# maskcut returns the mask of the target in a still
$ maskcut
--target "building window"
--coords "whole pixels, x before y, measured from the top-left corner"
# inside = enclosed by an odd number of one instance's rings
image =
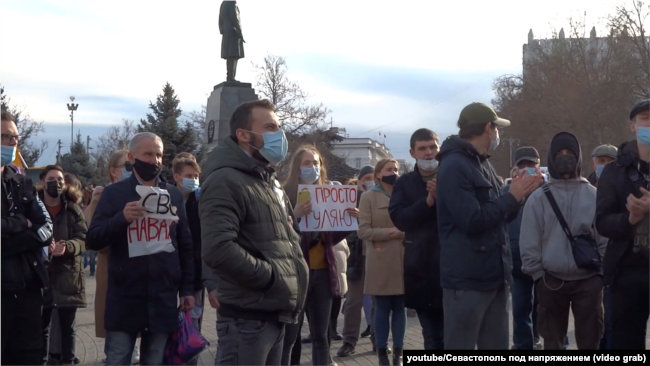
[[[361,158],[356,158],[355,161],[356,161],[355,166],[356,164],[356,169],[360,169],[361,167]]]

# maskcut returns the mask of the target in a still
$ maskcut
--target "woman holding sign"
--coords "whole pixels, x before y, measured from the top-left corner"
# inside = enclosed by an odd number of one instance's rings
[[[374,326],[377,352],[380,365],[390,365],[387,353],[387,344],[389,329],[389,324],[392,329],[393,345],[394,350],[393,365],[401,365],[401,355],[406,327],[406,312],[404,302],[404,279],[403,266],[404,248],[403,243],[404,233],[395,227],[389,216],[388,207],[394,184],[398,177],[399,165],[395,159],[383,159],[377,163],[374,172],[375,186],[362,195],[359,207],[360,211],[358,236],[363,240],[366,251],[366,273],[364,287],[364,294],[373,295],[375,300]]]
[[[350,233],[349,231],[302,231],[301,236],[301,247],[306,261],[310,269],[308,289],[305,310],[309,319],[309,326],[312,339],[312,364],[317,365],[330,365],[332,361],[329,351],[330,347],[328,332],[333,298],[341,296],[334,251],[333,247]],[[331,183],[327,180],[326,170],[322,156],[314,146],[303,146],[297,150],[292,159],[288,177],[285,183],[284,187],[294,208],[294,215],[297,221],[307,220],[312,211],[312,203],[317,198],[312,196],[308,190],[298,191],[298,184],[322,185]],[[283,364],[289,364],[289,357],[293,345],[300,332],[303,316],[299,325],[288,327],[285,337],[285,346],[283,350]],[[346,210],[346,214],[357,217],[357,208]]]

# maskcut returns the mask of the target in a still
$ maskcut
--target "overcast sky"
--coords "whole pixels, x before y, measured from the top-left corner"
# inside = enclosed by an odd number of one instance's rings
[[[522,47],[531,28],[536,38],[548,38],[562,27],[568,30],[570,18],[586,24],[586,34],[595,25],[599,35],[606,35],[606,15],[614,13],[616,5],[631,5],[625,1],[599,0],[391,1],[343,1],[239,0],[239,6],[247,56],[238,63],[237,80],[254,83],[256,77],[253,64],[260,64],[267,53],[284,57],[289,67],[288,76],[306,90],[312,103],[323,103],[332,110],[333,125],[346,128],[351,137],[377,137],[381,133],[392,153],[399,158],[408,158],[408,137],[417,127],[431,128],[443,137],[456,132],[455,122],[462,107],[474,101],[489,102],[493,98],[492,83],[499,75],[521,72]],[[0,81],[14,104],[26,111],[33,119],[46,122],[48,129],[42,137],[48,141],[52,152],[59,138],[69,145],[70,127],[67,105],[69,95],[75,95],[79,108],[75,115],[75,133],[79,125],[83,136],[101,134],[105,126],[120,124],[123,118],[139,121],[148,111],[148,102],[155,99],[167,80],[175,88],[185,114],[201,108],[215,84],[225,81],[225,60],[220,59],[220,37],[218,29],[219,1],[136,1],[0,0],[1,28],[3,52],[0,61]]]

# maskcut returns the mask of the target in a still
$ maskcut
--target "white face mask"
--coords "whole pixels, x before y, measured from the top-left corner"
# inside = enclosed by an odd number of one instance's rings
[[[492,151],[496,150],[500,143],[500,136],[499,138],[498,134],[494,140],[491,140],[490,150],[492,150]]]
[[[375,182],[373,181],[367,181],[363,183],[363,185],[366,191],[368,191],[372,189],[375,185]]]
[[[437,169],[438,165],[438,161],[435,159],[428,160],[422,159],[416,159],[416,161],[417,167],[425,171],[434,171]]]

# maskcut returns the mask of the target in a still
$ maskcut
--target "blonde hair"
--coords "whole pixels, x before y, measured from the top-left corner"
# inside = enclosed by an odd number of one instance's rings
[[[378,162],[375,167],[375,169],[373,173],[373,177],[376,184],[380,184],[381,180],[377,178],[377,174],[381,172],[381,171],[387,164],[391,162],[395,163],[396,166],[399,170],[399,162],[395,159],[389,158],[387,159],[383,159]]]
[[[178,154],[172,161],[172,172],[175,174],[181,174],[184,167],[189,166],[195,169],[200,175],[201,169],[197,162],[195,157],[190,153],[186,152],[182,152]]]
[[[328,182],[327,176],[327,172],[324,159],[321,153],[312,145],[301,145],[293,155],[289,168],[289,172],[283,186],[292,204],[295,205],[297,198],[297,192],[300,176],[300,166],[303,154],[307,152],[317,155],[320,163],[320,175],[319,180],[314,184],[323,184]]]

